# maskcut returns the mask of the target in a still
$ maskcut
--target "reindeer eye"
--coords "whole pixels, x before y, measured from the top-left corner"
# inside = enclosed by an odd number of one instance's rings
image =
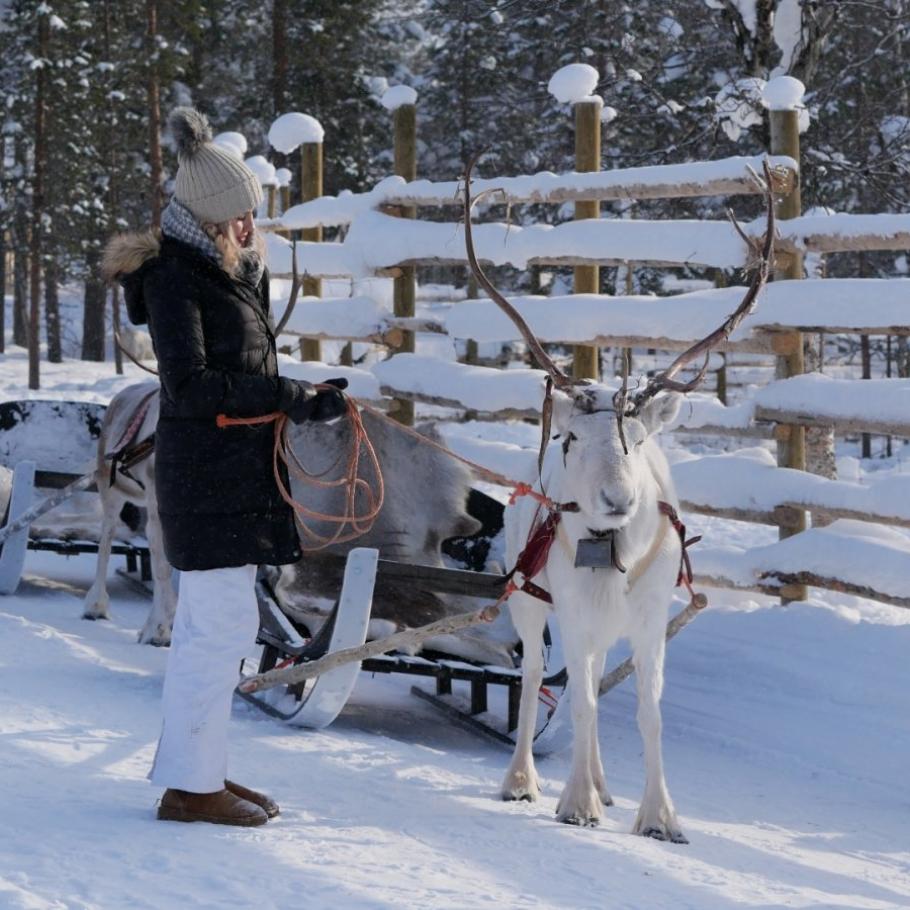
[[[562,447],[563,452],[565,457],[567,455],[571,442],[577,440],[577,436],[573,432],[569,432],[563,442]]]

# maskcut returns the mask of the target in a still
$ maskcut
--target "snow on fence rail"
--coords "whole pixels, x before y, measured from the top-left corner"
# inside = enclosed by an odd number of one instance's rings
[[[561,203],[565,201],[673,198],[760,193],[751,172],[762,173],[762,156],[736,157],[714,161],[564,174],[548,172],[513,177],[479,178],[472,181],[476,193],[497,190],[493,203]],[[274,231],[346,226],[359,216],[384,206],[419,207],[462,206],[462,186],[458,181],[434,182],[422,179],[409,182],[400,177],[387,177],[366,193],[345,193],[336,197],[324,196],[291,207],[279,217],[257,221],[261,230]],[[797,180],[797,166],[793,158],[773,155],[770,159],[776,192],[786,194],[792,190]]]
[[[580,294],[548,297],[514,296],[508,298],[542,341],[550,343],[655,348],[681,351],[713,329],[736,305],[746,290],[741,286],[696,291],[669,297]],[[765,353],[774,351],[774,333],[798,331],[809,332],[910,335],[910,279],[828,279],[823,282],[781,281],[767,285],[758,308],[719,350]],[[302,299],[284,331],[316,338],[394,344],[394,331],[403,329],[439,333],[480,342],[511,342],[521,340],[517,329],[497,305],[488,299],[453,302],[449,306],[437,305],[426,316],[401,319],[370,297],[358,296],[348,298]]]
[[[534,265],[558,266],[635,264],[672,267],[684,265],[736,269],[750,260],[751,250],[733,226],[725,221],[591,219],[563,223],[555,226],[540,224],[523,227],[502,223],[478,224],[473,233],[478,257],[482,263],[524,269]],[[343,243],[297,243],[298,270],[306,275],[327,277],[344,276],[362,277],[386,270],[415,265],[466,264],[463,226],[459,223],[419,221],[368,211],[355,218]],[[806,216],[782,222],[775,248],[778,257],[795,254],[910,249],[910,215],[844,215]],[[275,277],[289,277],[292,269],[292,243],[274,234],[267,235],[270,266]],[[762,219],[741,225],[747,237],[759,241],[765,225]]]
[[[910,527],[909,481],[893,478],[866,488],[776,466],[768,454],[747,453],[682,462],[673,468],[684,506],[691,511],[799,530],[805,511],[834,522],[829,528],[804,530],[773,545],[744,551],[703,548],[698,563],[702,582],[776,593],[782,585],[813,584],[909,607],[910,549],[906,538],[879,525]],[[459,184],[387,178],[369,193],[311,200],[267,222],[270,267],[275,278],[291,274],[291,243],[273,231],[349,225],[343,243],[297,243],[298,271],[313,276],[395,276],[404,266],[466,262],[463,225],[395,218],[394,207],[461,205]],[[727,222],[590,219],[556,225],[480,224],[473,231],[480,260],[493,265],[696,265],[738,269],[753,257],[753,247]],[[729,407],[708,395],[689,395],[677,421],[679,429],[781,439],[793,426],[820,425],[910,437],[910,380],[857,381],[815,376],[798,376],[769,383],[750,401]],[[512,302],[547,343],[680,350],[707,334],[737,305],[744,288],[699,290],[669,298],[583,294],[560,297],[514,297]],[[779,281],[767,286],[759,307],[727,344],[726,350],[788,355],[802,332],[910,335],[910,284],[907,280],[832,279],[823,281]],[[372,401],[383,396],[482,413],[496,418],[538,416],[544,373],[531,369],[498,370],[400,353],[371,370],[351,372]],[[749,168],[758,170],[759,159],[728,159],[722,162],[564,175],[545,174],[475,181],[475,190],[502,189],[494,200],[512,203],[671,197],[756,192]],[[416,316],[398,317],[368,295],[342,299],[303,299],[285,331],[305,337],[369,342],[397,348],[405,332],[430,332],[479,341],[516,341],[515,328],[489,300],[439,303]],[[780,222],[776,250],[779,263],[797,254],[910,249],[910,215],[801,216]],[[452,442],[474,460],[507,473],[533,454],[506,445]],[[775,159],[777,191],[790,192],[798,171],[792,159]],[[764,221],[742,224],[745,238],[760,239]],[[310,379],[318,364],[287,366]]]
[[[755,417],[759,420],[808,426],[834,426],[842,432],[865,432],[910,438],[910,378],[856,380],[836,379],[817,373],[797,376],[769,384],[755,395]]]
[[[773,381],[757,392],[754,399],[729,407],[706,395],[689,395],[674,426],[729,433],[738,430],[745,436],[757,422],[833,426],[845,432],[872,432],[910,438],[910,379],[855,380],[832,379],[820,373]],[[506,370],[441,361],[415,354],[403,353],[375,365],[373,369],[383,394],[429,404],[490,413],[502,418],[539,416],[546,374],[542,370],[524,369]]]
[[[778,467],[771,455],[765,449],[748,449],[732,454],[697,457],[675,463],[671,469],[683,507],[705,514],[772,525],[788,524],[788,511],[809,510],[827,520],[844,518],[866,520],[872,517],[892,525],[910,528],[910,475],[889,475],[879,478],[872,477],[864,484],[830,479],[800,471]]]

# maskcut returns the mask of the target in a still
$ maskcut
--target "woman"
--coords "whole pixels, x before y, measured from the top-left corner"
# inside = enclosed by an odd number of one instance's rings
[[[172,565],[181,571],[177,607],[163,693],[163,728],[149,779],[165,788],[157,818],[250,826],[263,824],[279,811],[272,799],[226,780],[227,725],[240,662],[256,639],[259,617],[254,587],[257,565],[295,563],[302,555],[292,510],[280,496],[273,469],[273,424],[218,428],[215,416],[251,417],[282,410],[294,421],[338,418],[345,410],[344,395],[335,389],[317,392],[311,384],[278,376],[275,338],[270,323],[268,279],[263,260],[263,244],[253,225],[253,211],[263,198],[259,180],[239,158],[212,143],[207,119],[192,108],[177,108],[169,119],[179,152],[174,197],[162,215],[161,237],[151,233],[114,240],[107,251],[106,271],[123,282],[130,319],[137,324],[148,323],[158,362],[161,385],[160,412],[155,444],[155,484],[165,552]]]

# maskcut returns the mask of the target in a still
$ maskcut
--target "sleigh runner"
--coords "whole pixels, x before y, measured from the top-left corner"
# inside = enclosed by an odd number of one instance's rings
[[[314,638],[285,612],[267,571],[262,571],[256,583],[260,614],[259,644],[263,647],[256,674],[245,676],[237,690],[241,697],[273,717],[297,726],[316,728],[328,726],[341,711],[351,693],[359,671],[375,674],[402,674],[435,680],[434,693],[416,684],[410,691],[460,724],[502,744],[515,745],[511,735],[517,724],[521,679],[520,667],[481,665],[429,648],[416,655],[399,651],[350,662],[304,683],[276,687],[260,695],[244,692],[243,682],[278,668],[299,666],[365,643],[373,589],[376,578],[418,583],[435,591],[472,597],[492,603],[503,597],[508,581],[503,575],[458,569],[404,564],[378,558],[376,550],[355,547],[347,557],[321,556],[343,578],[339,598],[328,620]],[[552,719],[567,679],[564,668],[545,678],[538,735],[538,751],[549,753],[567,742],[554,734],[566,726]],[[505,717],[497,720],[491,712],[490,687],[505,689],[506,699]]]

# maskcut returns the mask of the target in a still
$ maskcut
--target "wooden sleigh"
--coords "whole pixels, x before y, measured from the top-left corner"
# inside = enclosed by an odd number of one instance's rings
[[[433,692],[418,684],[411,687],[412,694],[435,707],[454,722],[499,743],[513,747],[521,688],[521,672],[517,654],[512,666],[482,665],[436,651],[424,650],[417,655],[395,652],[344,664],[305,683],[276,687],[263,693],[249,694],[237,689],[240,696],[269,715],[295,726],[321,730],[333,722],[348,701],[360,673],[402,674],[434,680]],[[341,592],[330,615],[314,638],[282,608],[268,569],[260,570],[256,585],[260,616],[259,643],[263,646],[255,676],[282,666],[299,666],[345,649],[363,646],[367,636],[373,592],[377,578],[404,584],[412,583],[434,593],[476,598],[479,604],[497,602],[507,583],[502,575],[473,570],[407,564],[379,558],[378,550],[354,547],[346,556],[317,556],[337,576]],[[544,678],[534,751],[544,754],[568,745],[570,720],[559,697],[568,681],[564,668]],[[501,522],[502,506],[474,491],[471,502],[485,501],[485,526],[470,544],[481,543]],[[505,690],[504,718],[493,716],[490,694],[493,689]],[[445,542],[443,549],[458,557],[464,556],[464,538]]]
[[[79,493],[95,491],[94,469],[105,406],[97,403],[56,400],[24,400],[0,402],[0,465],[12,471],[11,478],[4,471],[4,484],[10,484],[4,496],[6,503],[0,528],[0,594],[14,594],[21,579],[27,549],[49,551],[65,556],[98,552],[98,541],[82,529],[63,529],[60,534],[38,523],[40,517]],[[126,566],[122,575],[141,586],[151,579],[149,551],[144,542],[115,540],[111,552],[125,557]]]
[[[98,541],[89,529],[64,529],[59,533],[49,533],[52,524],[39,519],[79,493],[95,493],[94,470],[105,405],[89,402],[26,400],[0,402],[0,464],[13,473],[4,475],[9,488],[0,529],[0,594],[13,594],[21,581],[27,550],[49,551],[65,556],[98,552]],[[510,732],[516,727],[521,668],[476,665],[458,657],[437,652],[395,653],[349,664],[309,683],[246,698],[262,710],[295,726],[321,729],[331,724],[345,706],[360,672],[408,675],[433,679],[435,692],[416,685],[410,691],[458,722],[497,741],[511,745]],[[380,559],[376,551],[356,547],[346,557],[323,557],[337,575],[340,593],[331,616],[315,638],[281,609],[270,576],[275,571],[263,566],[256,586],[260,615],[259,643],[263,646],[258,670],[263,673],[286,661],[302,663],[365,642],[375,581],[379,577],[420,584],[423,590],[496,601],[505,585],[502,576],[475,571],[403,564]],[[118,573],[142,593],[151,594],[150,554],[145,542],[115,540],[111,551],[126,558]],[[478,537],[491,536],[501,525],[502,506],[476,492],[470,497],[486,526]],[[447,541],[452,557],[475,568],[486,552],[482,541]],[[541,707],[541,749],[557,747],[552,735],[559,726],[552,718],[556,695]],[[494,718],[489,711],[491,686],[506,690],[505,719]],[[544,682],[549,691],[560,692],[565,684],[565,672],[560,670]]]

